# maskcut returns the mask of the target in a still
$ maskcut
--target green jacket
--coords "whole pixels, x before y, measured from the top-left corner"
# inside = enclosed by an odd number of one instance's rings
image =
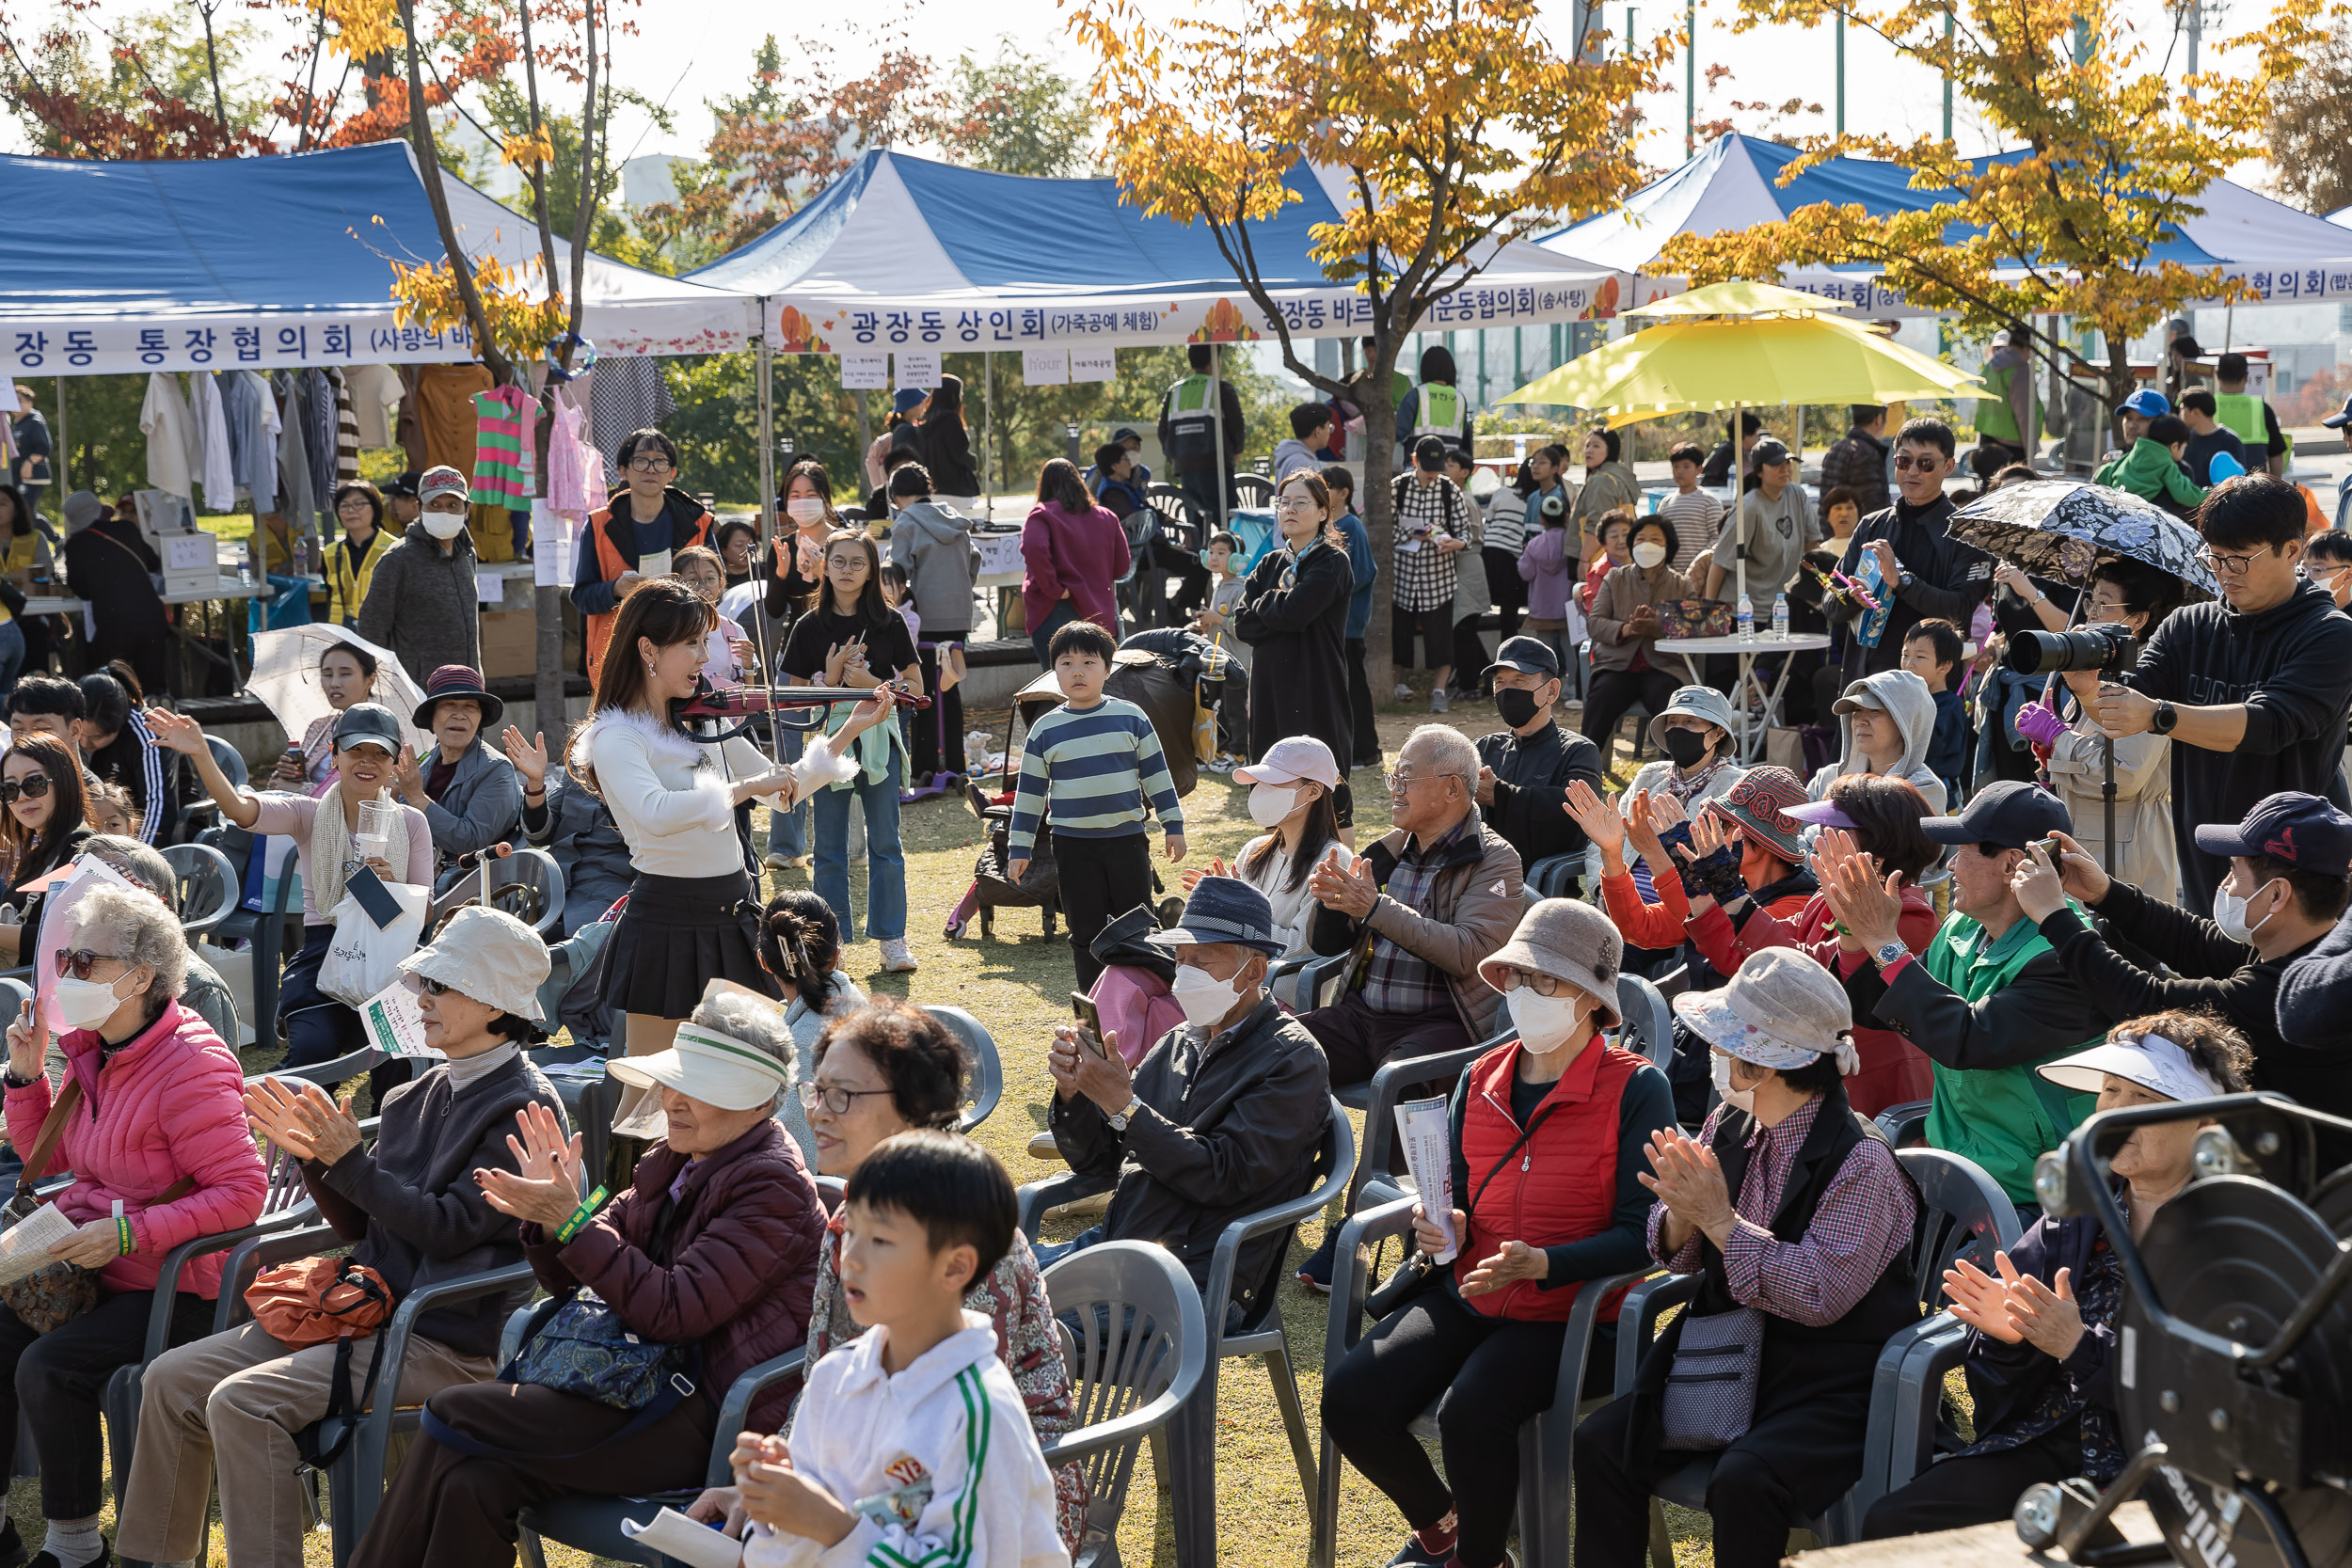
[[[2096,1097],[2062,1090],[2032,1070],[2041,1063],[2099,1042],[2110,1022],[2071,980],[2033,921],[2021,918],[1997,940],[1987,942],[1983,927],[1967,915],[1949,915],[1924,955],[1899,967],[1889,985],[1867,958],[1843,977],[1860,1022],[1877,1022],[1903,1036],[1931,1059],[1934,1085],[1927,1128],[1929,1145],[1964,1156],[1985,1169],[2015,1203],[2033,1204],[2033,1163],[2090,1113]]]
[[[2207,491],[2191,482],[2167,447],[2142,436],[2125,454],[2099,468],[2093,482],[2104,486],[2119,488],[2161,504],[2168,496],[2180,506],[2193,508],[2201,502]]]

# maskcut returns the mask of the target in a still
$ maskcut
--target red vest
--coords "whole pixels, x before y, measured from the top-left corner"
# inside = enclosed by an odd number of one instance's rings
[[[1456,1282],[1510,1239],[1534,1246],[1564,1245],[1608,1230],[1618,1198],[1616,1176],[1622,1094],[1627,1081],[1646,1058],[1598,1041],[1584,1050],[1533,1113],[1535,1132],[1512,1152],[1522,1130],[1510,1114],[1510,1087],[1522,1047],[1515,1039],[1488,1053],[1470,1067],[1462,1137],[1470,1188],[1455,1198],[1467,1206],[1470,1234],[1454,1263]],[[1522,1322],[1564,1322],[1569,1317],[1581,1282],[1544,1289],[1536,1280],[1520,1280],[1491,1293],[1462,1298],[1476,1312]],[[1600,1312],[1601,1322],[1615,1322],[1621,1291]]]

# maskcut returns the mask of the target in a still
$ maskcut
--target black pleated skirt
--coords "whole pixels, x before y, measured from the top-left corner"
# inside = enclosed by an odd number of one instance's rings
[[[683,879],[638,874],[606,951],[602,1001],[615,1011],[682,1021],[699,1005],[708,981],[721,977],[780,999],[780,986],[759,962],[756,942],[759,904],[748,874],[739,871],[713,878]]]

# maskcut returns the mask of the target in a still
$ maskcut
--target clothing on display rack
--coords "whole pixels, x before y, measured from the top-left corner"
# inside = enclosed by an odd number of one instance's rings
[[[336,487],[356,482],[359,478],[358,464],[359,440],[356,409],[347,374],[342,368],[326,371],[332,391],[335,421],[334,468]]]
[[[456,468],[472,483],[476,451],[477,418],[472,397],[494,387],[494,379],[487,368],[478,364],[429,364],[404,369],[410,389],[402,405],[400,442],[407,449],[409,467],[419,471],[444,465]]]
[[[250,493],[253,515],[258,517],[278,510],[278,439],[281,426],[269,385],[255,372],[228,372],[228,382],[222,388],[234,481]]]
[[[586,412],[567,398],[558,397],[548,449],[548,499],[551,509],[576,522],[602,504],[605,490],[603,455],[585,440]]]
[[[225,401],[217,374],[200,371],[192,373],[193,405],[201,452],[200,474],[204,495],[204,510],[215,514],[234,512],[236,504],[236,487]]]
[[[346,367],[341,372],[356,425],[357,445],[371,448],[386,448],[398,444],[391,411],[402,403],[406,388],[396,367],[381,364]]]
[[[299,375],[302,431],[312,497],[319,510],[331,511],[331,496],[337,485],[336,460],[337,420],[335,391],[327,371],[312,368]]]
[[[277,447],[277,462],[282,487],[278,505],[295,535],[314,533],[320,499],[315,493],[308,446],[309,421],[302,408],[299,389],[304,377],[300,371],[280,372],[275,379],[281,397],[281,425]],[[325,598],[323,588],[317,596]]]
[[[504,506],[509,511],[527,511],[535,483],[532,451],[535,438],[536,404],[523,389],[509,386],[476,394],[472,400],[477,417],[476,451],[470,496],[477,502]]]
[[[140,429],[146,437],[148,486],[178,496],[191,496],[202,461],[196,422],[176,373],[155,372],[151,375],[140,417]]]
[[[608,358],[599,359],[590,378],[592,438],[612,467],[618,471],[617,451],[621,441],[639,429],[655,427],[678,406],[668,390],[659,362],[651,357]]]

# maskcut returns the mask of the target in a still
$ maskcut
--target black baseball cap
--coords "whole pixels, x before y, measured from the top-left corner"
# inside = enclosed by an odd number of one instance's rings
[[[2286,791],[2271,794],[2255,803],[2237,825],[2198,825],[2194,836],[2198,849],[2216,856],[2260,856],[2281,861],[2304,870],[2338,877],[2352,875],[2352,819],[2326,800],[2304,792]]]
[[[1508,669],[1518,673],[1556,678],[1560,675],[1560,665],[1556,653],[1550,644],[1538,638],[1531,636],[1514,636],[1505,640],[1498,650],[1495,662],[1481,673],[1490,676],[1495,671]]]
[[[408,469],[384,484],[382,493],[388,497],[398,497],[405,499],[417,499],[421,477],[421,471]]]
[[[1123,444],[1129,441],[1140,442],[1141,436],[1134,428],[1121,426],[1113,431],[1108,440],[1113,443]]]
[[[2072,829],[2071,816],[2062,800],[2037,785],[2017,781],[1999,781],[1979,791],[1958,815],[1927,816],[1919,824],[1929,840],[1944,845],[1994,844],[2005,848],[2024,848],[2032,841]]]
[[[1413,449],[1414,465],[1425,471],[1436,472],[1442,468],[1446,449],[1445,441],[1435,436],[1424,436],[1417,440]]]
[[[1790,460],[1791,455],[1788,447],[1775,437],[1766,436],[1758,440],[1752,450],[1753,461],[1756,467],[1776,467]]]

